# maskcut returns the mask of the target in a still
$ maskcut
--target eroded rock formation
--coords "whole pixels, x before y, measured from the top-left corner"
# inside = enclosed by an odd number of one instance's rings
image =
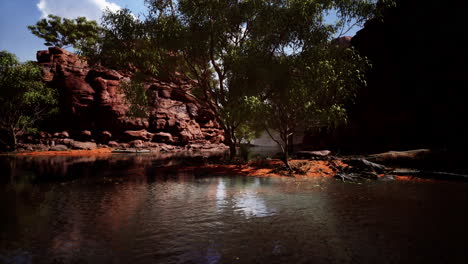
[[[194,81],[181,78],[169,81],[155,79],[145,84],[145,88],[150,99],[148,118],[135,118],[128,115],[129,105],[119,87],[124,82],[130,82],[131,74],[119,72],[101,67],[91,67],[77,55],[57,47],[53,47],[37,53],[37,59],[43,70],[44,81],[49,85],[57,89],[60,95],[60,107],[62,116],[59,123],[49,130],[58,130],[50,137],[57,138],[71,138],[83,141],[94,141],[105,144],[109,143],[116,144],[125,142],[139,147],[152,146],[158,143],[181,146],[191,145],[201,147],[219,144],[224,141],[223,132],[211,111],[190,94]]]

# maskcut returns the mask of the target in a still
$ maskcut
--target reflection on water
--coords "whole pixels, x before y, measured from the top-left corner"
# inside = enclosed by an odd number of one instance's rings
[[[331,179],[302,180],[243,177],[195,177],[193,172],[161,169],[168,164],[175,164],[181,160],[162,160],[150,155],[122,155],[109,157],[0,157],[0,263],[254,263],[468,263],[468,245],[465,241],[468,236],[468,184],[461,182],[371,182],[359,185],[347,184]]]
[[[238,193],[231,193],[227,197],[226,190],[226,182],[231,179],[221,178],[217,178],[218,182],[216,192],[216,206],[219,213],[223,213],[224,210],[229,210],[233,208],[237,212],[245,216],[247,219],[253,217],[262,217],[270,215],[274,213],[274,208],[268,208],[262,198],[257,195],[257,191],[260,186],[260,178],[253,178],[253,182],[249,186]]]

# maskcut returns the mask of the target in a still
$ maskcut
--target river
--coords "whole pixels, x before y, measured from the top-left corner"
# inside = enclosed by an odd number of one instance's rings
[[[352,184],[329,178],[317,179],[234,177],[227,175],[204,177],[194,172],[162,172],[160,167],[184,161],[184,159],[162,159],[149,155],[116,155],[109,157],[0,157],[0,263],[468,263],[468,182],[440,181],[371,181]]]

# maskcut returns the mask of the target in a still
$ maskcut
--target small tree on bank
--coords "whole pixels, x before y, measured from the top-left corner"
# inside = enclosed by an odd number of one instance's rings
[[[17,135],[33,130],[36,123],[54,111],[54,107],[57,103],[57,95],[56,91],[45,86],[41,79],[42,75],[41,69],[33,62],[19,63],[15,55],[5,51],[0,51],[0,129],[6,137],[0,138],[0,144],[13,150],[17,147]]]
[[[269,84],[264,93],[258,113],[262,116],[259,122],[264,122],[264,126],[268,134],[280,147],[283,154],[282,159],[286,166],[291,169],[288,160],[293,143],[292,139],[298,128],[306,129],[330,127],[346,121],[347,115],[345,106],[354,100],[358,88],[365,85],[364,72],[368,66],[367,60],[361,57],[352,49],[347,49],[327,44],[296,56],[285,56],[277,59],[273,67],[278,77]],[[278,132],[280,138],[276,138],[270,130]]]

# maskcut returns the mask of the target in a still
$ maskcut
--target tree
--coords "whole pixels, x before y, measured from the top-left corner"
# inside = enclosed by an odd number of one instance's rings
[[[249,119],[249,108],[244,99],[255,94],[255,90],[244,85],[237,77],[236,70],[240,70],[248,64],[248,42],[250,31],[246,30],[247,24],[254,20],[256,15],[256,1],[243,1],[213,0],[203,1],[183,0],[177,1],[154,0],[148,1],[151,11],[149,25],[151,25],[153,40],[157,40],[157,45],[180,54],[184,61],[184,74],[197,80],[196,93],[201,100],[213,111],[225,133],[225,142],[230,148],[231,157],[235,157],[237,144],[236,129]]]
[[[365,84],[364,73],[368,65],[366,60],[358,55],[353,49],[338,46],[333,44],[332,38],[343,25],[341,21],[334,25],[324,23],[324,15],[333,9],[341,17],[362,21],[362,17],[370,17],[375,10],[375,2],[363,1],[301,1],[278,1],[263,10],[276,19],[270,19],[261,13],[257,15],[258,23],[251,27],[255,33],[251,35],[250,41],[257,44],[253,45],[256,56],[261,58],[250,71],[247,81],[262,86],[262,91],[257,95],[260,103],[258,112],[262,116],[258,120],[263,123],[266,130],[270,136],[281,148],[283,155],[282,160],[290,170],[288,159],[293,144],[292,139],[298,128],[327,127],[346,120],[346,110],[344,106],[353,99],[357,88]],[[275,138],[271,130],[278,132],[280,138]]]
[[[271,81],[264,93],[261,109],[262,119],[266,130],[270,136],[281,148],[283,155],[282,160],[290,170],[288,159],[293,144],[292,139],[298,128],[306,129],[330,127],[346,121],[347,115],[345,106],[354,99],[358,88],[365,85],[364,74],[368,64],[366,59],[359,56],[354,50],[326,44],[295,56],[286,56],[278,57],[272,67],[274,72],[280,77]],[[279,133],[279,138],[274,138],[271,128]]]
[[[337,100],[330,104],[322,103],[328,95],[333,98],[333,91],[345,94],[355,88],[354,83],[342,84],[352,78],[361,78],[359,68],[364,64],[351,50],[347,55],[332,48],[330,41],[335,33],[351,21],[361,23],[367,18],[373,15],[376,8],[376,1],[332,0],[247,0],[243,1],[229,0],[209,0],[205,1],[187,0],[174,1],[168,0],[147,0],[151,10],[150,20],[153,32],[153,39],[159,40],[159,46],[170,43],[167,47],[183,55],[189,71],[187,75],[197,79],[198,95],[211,109],[216,115],[221,126],[225,132],[225,142],[230,148],[232,157],[235,153],[236,139],[236,130],[253,117],[248,104],[243,98],[256,97],[265,105],[261,108],[274,118],[264,118],[266,128],[278,129],[282,137],[286,164],[290,138],[297,125],[297,121],[302,119],[301,111],[331,120],[336,116],[344,116],[343,103]],[[334,24],[325,23],[325,14],[334,11],[341,20]],[[344,71],[350,75],[344,74],[340,65],[352,66]],[[346,59],[358,59],[354,64]],[[311,123],[316,122],[317,118],[312,118]]]
[[[54,107],[57,103],[57,95],[56,91],[45,86],[42,81],[42,71],[34,62],[19,63],[15,55],[6,51],[0,51],[0,129],[7,137],[0,139],[2,145],[7,146],[14,150],[17,144],[17,136],[34,128],[35,124],[53,111]]]
[[[110,68],[119,69],[129,69],[133,67],[137,67],[141,70],[154,72],[153,65],[149,63],[155,60],[154,56],[149,56],[148,51],[144,46],[148,38],[145,36],[144,25],[140,20],[133,16],[129,9],[121,9],[114,12],[107,10],[104,13],[101,20],[101,33],[99,38],[95,45],[91,45],[84,48],[81,53],[87,57],[91,63],[97,63]],[[160,61],[157,57],[155,61]]]
[[[79,17],[75,19],[71,19],[63,18],[50,14],[47,19],[45,18],[40,20],[34,25],[28,26],[28,29],[36,36],[45,40],[45,46],[69,47],[73,46],[75,49],[79,50],[85,47],[91,46],[95,44],[99,38],[100,28],[96,21],[90,21],[83,17]]]

